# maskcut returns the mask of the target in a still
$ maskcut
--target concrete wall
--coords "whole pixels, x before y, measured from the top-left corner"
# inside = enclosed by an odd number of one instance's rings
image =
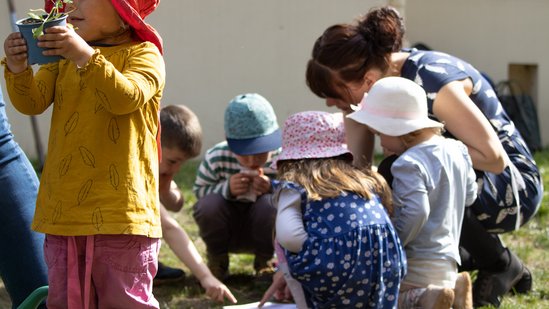
[[[510,78],[519,78],[522,82],[522,87],[528,90],[537,104],[543,145],[549,144],[549,123],[544,121],[549,114],[549,59],[546,54],[549,49],[549,20],[547,16],[549,9],[549,0],[463,0],[459,1],[445,0],[407,0],[406,9],[407,36],[410,43],[422,41],[432,48],[450,53],[466,60],[492,77],[495,82]]]
[[[186,104],[198,114],[205,133],[204,149],[223,139],[223,111],[229,100],[239,93],[257,92],[265,96],[274,106],[281,125],[289,114],[304,110],[328,110],[322,101],[310,93],[305,84],[304,71],[313,43],[326,27],[338,22],[348,22],[371,7],[389,3],[404,8],[409,42],[423,41],[434,48],[449,52],[469,61],[498,80],[507,78],[508,63],[524,63],[538,65],[534,88],[541,120],[549,111],[549,90],[547,83],[549,72],[546,60],[540,56],[548,50],[549,41],[545,32],[549,27],[549,19],[541,17],[543,13],[549,12],[549,0],[464,0],[460,1],[440,0],[348,0],[344,1],[322,0],[255,0],[221,1],[163,0],[156,11],[147,19],[164,37],[167,83],[163,104]],[[37,157],[29,118],[14,111],[7,100],[9,117],[17,140],[30,157]],[[24,17],[28,9],[40,6],[41,0],[15,0],[18,19]],[[38,117],[43,145],[46,143],[50,117],[48,113]],[[11,30],[7,20],[3,19],[0,29],[2,41]],[[0,1],[0,17],[8,17],[7,1]],[[549,124],[542,123],[544,142],[549,142]],[[3,78],[0,83],[5,91]]]
[[[323,102],[308,91],[304,78],[305,66],[310,54],[313,43],[326,27],[335,23],[350,21],[360,13],[365,12],[372,6],[385,4],[387,1],[359,0],[333,1],[329,0],[261,0],[218,1],[162,0],[157,10],[146,19],[164,36],[165,60],[167,64],[167,84],[162,104],[185,104],[195,111],[201,120],[205,135],[204,150],[223,139],[223,114],[226,104],[239,93],[256,92],[266,97],[274,107],[281,125],[289,114],[304,110],[327,110]],[[8,114],[17,140],[31,157],[36,156],[29,119],[8,106]],[[27,9],[37,7],[40,1],[16,0],[17,18],[24,17]],[[47,141],[49,115],[39,116],[43,142]],[[6,1],[0,1],[0,17],[6,17],[8,9]],[[1,27],[0,37],[5,38],[10,26],[5,20]],[[2,77],[2,86],[5,93],[5,85]]]

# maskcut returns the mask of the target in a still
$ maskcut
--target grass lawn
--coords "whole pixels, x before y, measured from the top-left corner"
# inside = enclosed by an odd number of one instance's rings
[[[527,264],[533,274],[534,282],[534,291],[528,295],[506,296],[500,308],[514,309],[549,308],[549,199],[546,191],[542,205],[536,217],[518,231],[503,235],[504,242]],[[191,278],[187,278],[184,282],[163,286],[155,287],[154,292],[160,303],[162,308],[222,308],[222,305],[209,302],[205,296],[199,284]],[[231,263],[230,270],[232,275],[226,283],[240,303],[257,302],[269,285],[269,282],[258,282],[253,279],[252,256],[242,254],[240,255],[231,255]],[[194,241],[200,252],[205,256],[205,247],[198,234],[197,228],[192,217],[191,209],[196,199],[190,191],[198,162],[189,162],[180,172],[176,180],[185,191],[186,203],[184,209],[179,213],[175,214],[176,218]],[[536,159],[542,170],[545,188],[549,188],[549,149],[536,153]],[[167,246],[163,246],[160,255],[160,260],[171,266],[184,267],[173,254]]]
[[[161,248],[159,260],[170,266],[183,268],[187,274],[187,278],[183,281],[154,287],[154,296],[159,300],[161,309],[174,308],[222,308],[223,304],[214,303],[204,295],[204,291],[198,282],[190,275],[190,271],[182,264],[164,242]],[[271,281],[256,280],[253,275],[253,255],[243,254],[231,254],[230,259],[230,277],[224,282],[230,289],[240,303],[258,302],[269,285]],[[198,229],[192,217],[192,207],[196,200],[191,190],[199,161],[191,161],[185,165],[175,179],[182,190],[185,197],[185,205],[181,211],[173,215],[193,240],[200,253],[205,257],[205,245],[198,234]]]

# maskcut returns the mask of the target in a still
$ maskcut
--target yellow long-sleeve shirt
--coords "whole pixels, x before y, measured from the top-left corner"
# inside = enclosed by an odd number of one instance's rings
[[[30,115],[40,114],[53,104],[47,156],[41,179],[33,225],[33,229],[40,232],[57,235],[132,234],[157,238],[161,237],[158,191],[158,147],[156,140],[159,125],[158,116],[162,93],[165,83],[165,68],[162,56],[152,43],[142,42],[109,47],[99,47],[85,67],[78,69],[73,62],[65,60],[41,66],[34,76],[31,68],[19,74],[12,74],[6,67],[5,77],[10,100],[18,111]]]

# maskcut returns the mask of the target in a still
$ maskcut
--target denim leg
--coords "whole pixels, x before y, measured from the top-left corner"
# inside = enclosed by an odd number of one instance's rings
[[[47,270],[44,260],[43,249],[44,235],[31,231],[31,224],[34,213],[37,191],[39,182],[34,169],[18,145],[11,138],[11,133],[2,132],[0,140],[0,275],[12,300],[14,309],[35,289],[48,284],[47,279]]]

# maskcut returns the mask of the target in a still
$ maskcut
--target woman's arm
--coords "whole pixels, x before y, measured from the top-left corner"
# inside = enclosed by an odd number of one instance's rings
[[[353,163],[356,167],[361,168],[368,167],[372,163],[373,157],[375,137],[366,125],[361,124],[344,116],[344,122],[346,137],[346,141],[349,149],[353,155]]]
[[[467,146],[475,169],[500,174],[506,166],[508,160],[507,156],[498,137],[487,119],[469,97],[472,87],[472,82],[468,79],[460,81],[454,81],[447,84],[438,92],[433,104],[433,111],[436,117],[441,121],[445,123],[445,128],[453,135]]]
[[[347,117],[346,116],[354,111],[348,101],[338,99],[326,98],[326,105],[329,107],[337,107],[343,114],[343,118],[347,145],[350,151],[353,155],[353,165],[361,169],[370,166],[373,161],[373,159],[375,136],[371,132],[367,126],[359,123]]]

